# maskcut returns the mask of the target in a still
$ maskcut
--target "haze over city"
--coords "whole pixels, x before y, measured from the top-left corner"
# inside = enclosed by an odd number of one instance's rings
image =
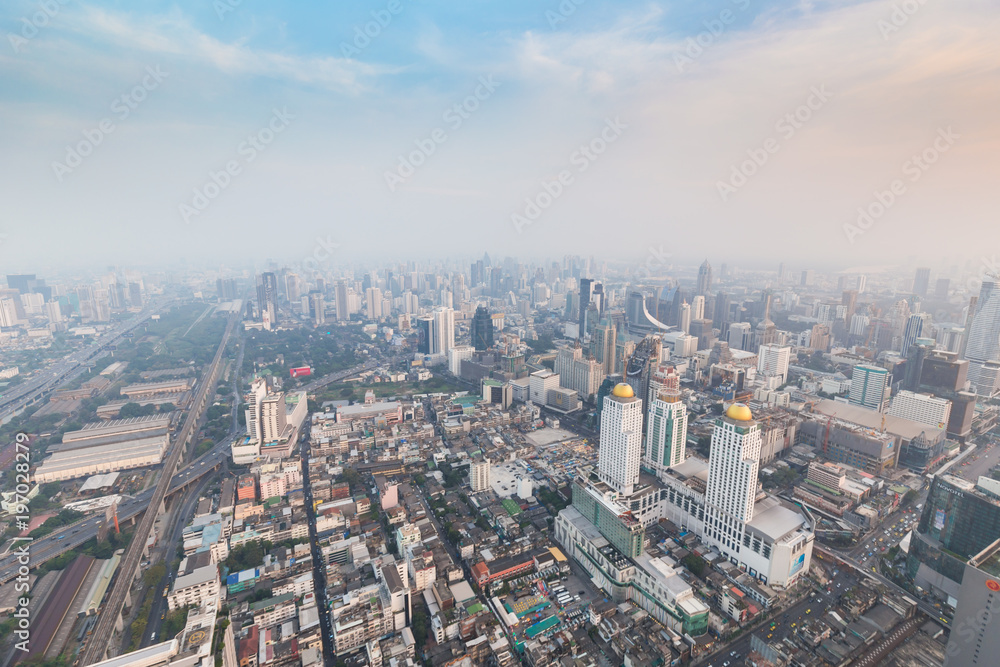
[[[897,264],[904,258],[972,258],[969,235],[988,244],[999,239],[992,208],[998,146],[998,16],[989,0],[913,1],[919,12],[895,14],[893,2],[475,2],[406,2],[374,24],[386,4],[215,2],[100,3],[55,1],[50,15],[35,1],[4,3],[5,45],[0,54],[3,162],[0,180],[5,205],[0,261],[19,270],[87,265],[232,261],[267,257],[287,262],[311,251],[317,237],[335,237],[345,258],[358,259],[471,256],[469,241],[501,253],[541,257],[564,252],[633,259],[638,245],[664,246],[677,258],[698,262],[712,244],[720,260],[776,264],[790,246],[800,258],[838,268],[860,263]],[[862,235],[843,229],[898,178],[906,188]],[[573,181],[528,227],[512,223],[563,170]],[[233,159],[242,171],[201,211],[196,193]],[[271,124],[275,109],[287,113],[286,126],[251,159],[239,146]],[[617,119],[620,133],[598,156],[572,158]],[[931,164],[907,172],[905,163],[933,148],[941,130],[953,137]],[[400,183],[386,183],[422,143],[433,151]],[[733,171],[770,142],[773,150],[742,186]],[[75,151],[89,134],[100,142],[73,167]],[[610,225],[621,242],[607,244]]]
[[[1000,16],[996,0],[375,0],[344,2],[237,0],[8,0],[0,14],[0,667],[981,667],[1000,655],[1000,233],[995,217],[1000,167]]]

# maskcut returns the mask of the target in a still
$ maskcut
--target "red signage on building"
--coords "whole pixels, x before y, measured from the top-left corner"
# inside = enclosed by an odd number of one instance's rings
[[[312,371],[311,367],[299,367],[290,369],[290,375],[292,378],[308,376],[312,375]]]

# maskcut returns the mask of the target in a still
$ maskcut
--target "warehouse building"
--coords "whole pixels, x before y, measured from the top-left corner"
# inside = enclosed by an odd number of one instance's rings
[[[64,433],[62,444],[51,446],[51,453],[35,471],[35,479],[38,484],[160,464],[169,444],[169,416],[154,416],[142,417],[87,424],[81,430]]]

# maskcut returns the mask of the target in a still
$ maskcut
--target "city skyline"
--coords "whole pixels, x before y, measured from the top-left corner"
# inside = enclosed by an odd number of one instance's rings
[[[213,8],[178,2],[125,12],[111,5],[58,3],[50,18],[29,1],[5,5],[8,43],[0,61],[7,121],[0,135],[7,149],[3,179],[8,212],[0,228],[0,261],[14,269],[118,263],[182,266],[272,257],[285,263],[323,248],[332,264],[383,257],[447,256],[466,252],[472,235],[487,236],[494,252],[522,256],[546,251],[636,257],[634,239],[685,262],[704,257],[698,241],[739,234],[738,249],[719,249],[712,258],[776,264],[788,247],[819,268],[972,256],[967,241],[974,234],[989,244],[998,233],[987,215],[999,127],[988,111],[1000,93],[994,73],[996,19],[980,0],[922,4],[913,16],[894,17],[891,2],[754,4],[737,0],[715,6],[693,3],[572,4],[487,3],[469,12],[434,4],[305,9],[223,1]],[[603,230],[613,221],[621,247],[608,247]]]

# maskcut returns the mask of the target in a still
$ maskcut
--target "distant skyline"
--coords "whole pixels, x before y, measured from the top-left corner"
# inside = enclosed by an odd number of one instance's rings
[[[978,265],[1000,241],[994,210],[999,165],[1000,15],[989,0],[928,1],[912,14],[899,13],[894,1],[758,2],[743,0],[651,2],[413,2],[406,0],[328,5],[237,0],[129,3],[52,1],[49,17],[35,0],[15,0],[0,7],[4,38],[0,48],[0,203],[0,264],[6,272],[97,271],[106,264],[133,267],[292,264],[335,242],[326,262],[335,266],[410,258],[478,256],[561,257],[567,253],[641,262],[650,247],[685,265],[701,262],[826,270],[855,266]]]

